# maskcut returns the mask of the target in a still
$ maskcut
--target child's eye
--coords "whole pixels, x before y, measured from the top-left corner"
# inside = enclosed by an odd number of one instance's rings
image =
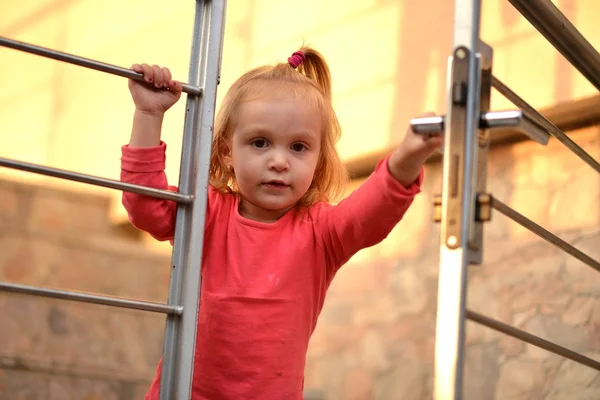
[[[259,148],[263,148],[267,146],[267,141],[264,139],[257,139],[253,141],[252,140],[252,145],[255,147]]]
[[[292,150],[296,152],[300,152],[307,149],[307,148],[304,144],[300,143],[294,143],[291,147]]]

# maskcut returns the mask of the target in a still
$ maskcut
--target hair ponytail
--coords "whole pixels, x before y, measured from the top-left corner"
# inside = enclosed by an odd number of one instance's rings
[[[325,97],[331,102],[331,97],[332,87],[330,70],[323,56],[317,51],[309,47],[303,47],[296,53],[301,52],[304,56],[303,61],[298,65],[297,70],[310,79],[316,82]]]

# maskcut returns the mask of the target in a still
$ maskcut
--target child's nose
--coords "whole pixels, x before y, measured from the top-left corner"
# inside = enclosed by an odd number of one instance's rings
[[[269,168],[272,169],[279,171],[287,169],[289,167],[289,163],[288,159],[282,151],[274,151],[271,155],[269,162]]]

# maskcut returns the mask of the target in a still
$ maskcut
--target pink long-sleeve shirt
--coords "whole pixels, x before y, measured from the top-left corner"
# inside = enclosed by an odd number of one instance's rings
[[[192,388],[192,400],[218,399],[289,400],[302,400],[305,360],[308,344],[324,302],[326,291],[338,269],[358,251],[381,242],[401,219],[420,189],[424,173],[407,189],[390,175],[386,158],[379,163],[374,172],[363,185],[335,206],[320,202],[304,212],[292,209],[275,223],[262,223],[244,218],[238,212],[239,196],[220,193],[209,186],[204,242],[201,297]],[[125,192],[122,200],[133,225],[160,240],[173,239],[176,203]],[[166,145],[162,141],[159,147],[147,148],[122,147],[122,181],[163,189],[178,189],[169,185],[164,171]],[[160,360],[155,377],[145,399],[158,400],[161,364]]]

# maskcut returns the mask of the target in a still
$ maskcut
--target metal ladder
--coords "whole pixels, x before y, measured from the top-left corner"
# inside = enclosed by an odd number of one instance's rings
[[[411,121],[414,131],[427,135],[442,132],[445,138],[442,185],[442,196],[435,199],[435,219],[441,223],[440,263],[435,348],[434,400],[458,400],[463,398],[462,392],[466,319],[482,325],[600,371],[600,362],[491,318],[466,309],[467,269],[470,264],[481,264],[483,251],[483,222],[488,221],[494,209],[591,267],[600,272],[600,263],[519,213],[486,192],[486,175],[490,128],[512,126],[542,145],[548,144],[550,134],[600,174],[600,163],[583,150],[564,133],[498,79],[492,75],[493,49],[481,41],[479,36],[480,28],[481,0],[455,0],[453,51],[448,63],[446,115],[441,117],[418,118]],[[508,0],[582,75],[600,90],[600,55],[550,0]],[[518,107],[517,111],[489,112],[492,87]]]
[[[217,86],[219,82],[226,9],[226,0],[196,0],[188,83],[183,85],[183,90],[187,95],[179,181],[179,193],[155,189],[104,178],[4,158],[0,158],[0,166],[123,191],[176,201],[178,205],[172,257],[172,264],[167,305],[121,298],[12,284],[0,282],[0,291],[42,296],[166,314],[166,322],[160,395],[160,400],[190,399],[201,283],[200,278],[208,182]],[[128,69],[6,38],[0,37],[1,46],[136,80],[143,81],[142,75]]]

